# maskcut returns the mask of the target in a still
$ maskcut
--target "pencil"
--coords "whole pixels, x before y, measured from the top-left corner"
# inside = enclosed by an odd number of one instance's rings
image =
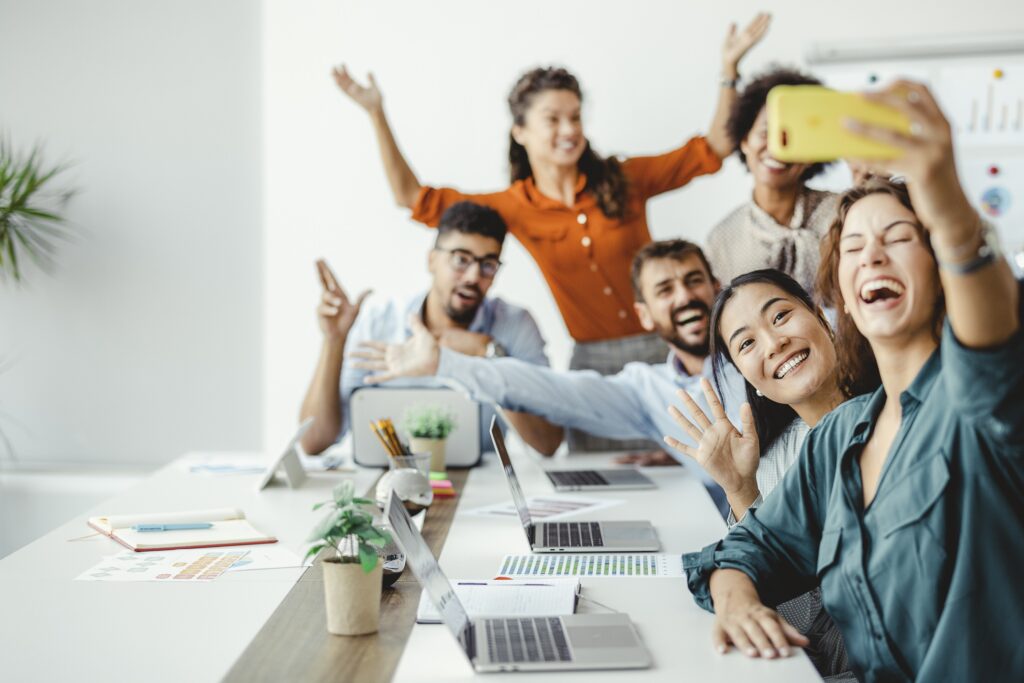
[[[375,421],[370,420],[369,422],[371,429],[380,441],[383,446],[390,456],[394,456],[395,454],[392,449],[392,447],[374,422]]]
[[[386,425],[389,433],[398,448],[398,455],[409,455],[409,453],[398,437],[392,421],[387,418]]]
[[[391,443],[393,455],[398,456],[403,454],[403,450],[394,434],[393,429],[388,418],[384,418],[378,422],[379,427],[390,444]]]

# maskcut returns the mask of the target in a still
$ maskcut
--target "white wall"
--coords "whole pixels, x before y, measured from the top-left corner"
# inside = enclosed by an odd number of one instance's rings
[[[431,236],[392,204],[366,115],[338,92],[327,74],[331,64],[346,60],[358,75],[374,69],[401,145],[422,182],[477,191],[506,185],[507,92],[521,71],[538,64],[563,63],[578,75],[585,89],[585,125],[588,136],[601,153],[639,154],[666,150],[706,127],[711,115],[719,67],[718,49],[728,21],[748,21],[765,2],[596,2],[592,0],[489,2],[450,0],[439,2],[308,1],[300,3],[265,0],[265,93],[267,334],[265,436],[274,443],[286,439],[316,356],[319,341],[313,311],[319,292],[311,261],[325,255],[350,291],[372,286],[386,295],[425,286],[424,257]],[[743,67],[748,74],[774,61],[798,65],[806,42],[1024,30],[1024,10],[1018,0],[944,3],[941,10],[926,0],[806,3],[788,0],[770,4],[776,18],[769,34]],[[649,221],[655,238],[679,235],[701,240],[711,225],[750,191],[744,172],[733,159],[722,173],[650,202]],[[549,294],[529,256],[511,239],[494,292],[530,307],[539,319],[556,365],[565,366],[571,344]]]
[[[13,367],[0,375],[0,423],[22,460],[165,461],[191,448],[258,448],[262,392],[262,255],[260,151],[260,12],[258,4],[242,0],[158,2],[154,0],[3,0],[0,4],[0,127],[20,148],[44,140],[48,158],[76,162],[69,179],[80,189],[67,214],[84,233],[80,244],[63,248],[61,269],[54,279],[32,271],[24,289],[0,283],[0,357],[13,358]]]

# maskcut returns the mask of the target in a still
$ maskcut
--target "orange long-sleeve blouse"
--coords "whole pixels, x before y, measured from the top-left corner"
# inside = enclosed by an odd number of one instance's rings
[[[644,333],[634,312],[630,270],[634,254],[651,239],[646,217],[646,202],[651,197],[685,185],[694,177],[715,172],[721,167],[721,161],[703,137],[694,137],[677,149],[662,155],[628,158],[622,166],[628,185],[627,204],[624,218],[609,218],[603,214],[593,193],[585,191],[586,178],[582,173],[578,180],[574,205],[569,206],[541,194],[536,187],[532,177],[515,182],[505,190],[493,193],[467,194],[451,188],[422,187],[413,206],[412,219],[436,228],[444,211],[454,203],[467,200],[491,207],[503,217],[510,231],[534,258],[547,282],[571,336],[578,342],[601,341]]]

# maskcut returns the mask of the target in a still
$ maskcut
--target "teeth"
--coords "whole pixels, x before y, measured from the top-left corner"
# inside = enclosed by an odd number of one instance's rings
[[[699,313],[697,314],[689,314],[682,316],[676,317],[675,324],[678,326],[682,326],[693,322],[698,321],[703,318],[703,313]]]
[[[768,168],[776,170],[781,170],[786,168],[786,164],[784,164],[770,157],[765,157],[761,159],[761,163]]]
[[[792,370],[806,360],[809,354],[806,350],[805,352],[801,352],[785,363],[776,371],[775,376],[776,379],[781,379]]]
[[[860,293],[862,298],[867,299],[869,294],[881,289],[887,289],[893,292],[897,295],[901,295],[904,291],[903,285],[893,279],[885,278],[879,278],[865,283],[862,287]]]
[[[565,141],[558,144],[558,147],[565,150],[570,150],[575,148],[577,142],[571,141]]]

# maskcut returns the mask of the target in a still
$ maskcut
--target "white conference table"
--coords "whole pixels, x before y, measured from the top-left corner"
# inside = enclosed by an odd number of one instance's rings
[[[0,561],[0,679],[15,681],[216,681],[222,679],[300,577],[302,568],[233,572],[208,583],[187,583],[74,581],[75,577],[123,547],[104,537],[68,542],[90,532],[85,519],[95,515],[240,506],[257,528],[276,535],[282,544],[301,556],[308,533],[321,513],[311,512],[312,503],[328,498],[332,488],[344,478],[354,479],[357,492],[370,487],[381,470],[360,468],[355,474],[316,471],[298,491],[278,486],[260,493],[253,491],[258,475],[207,476],[189,473],[188,466],[211,455],[191,454],[169,464],[132,489],[94,508]],[[695,606],[682,578],[583,578],[583,595],[630,614],[653,656],[654,668],[642,671],[529,674],[531,681],[575,679],[628,675],[652,680],[771,681],[820,680],[805,655],[774,661],[751,660],[735,653],[724,656],[713,653],[708,632],[713,618]],[[452,578],[491,578],[505,553],[526,553],[528,549],[517,519],[493,519],[467,514],[468,509],[510,499],[496,457],[489,455],[470,474],[440,558],[442,569]],[[652,519],[666,554],[701,548],[726,530],[700,483],[681,468],[647,468],[659,487],[656,491],[626,491],[602,494],[624,502],[597,513],[605,519]],[[443,625],[415,625],[394,680],[448,681],[476,675]],[[534,457],[512,454],[528,497],[553,493]],[[609,456],[579,456],[557,460],[560,466],[603,463]],[[580,611],[601,611],[581,601]]]

